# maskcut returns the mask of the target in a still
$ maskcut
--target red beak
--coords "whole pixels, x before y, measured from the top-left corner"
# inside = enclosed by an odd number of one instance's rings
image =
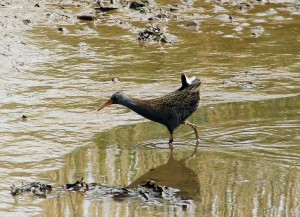
[[[97,111],[101,110],[106,107],[111,105],[112,103],[111,99],[110,101],[109,99],[107,102],[100,107],[99,107]]]

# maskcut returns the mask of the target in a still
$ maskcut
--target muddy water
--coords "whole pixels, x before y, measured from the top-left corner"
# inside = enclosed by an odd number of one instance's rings
[[[0,149],[1,181],[0,185],[1,215],[7,216],[19,214],[25,216],[179,216],[299,216],[300,180],[299,112],[300,50],[299,8],[288,5],[270,5],[256,6],[247,12],[237,12],[237,7],[230,5],[217,5],[207,2],[203,4],[197,3],[174,15],[185,19],[170,19],[165,26],[166,30],[176,37],[174,44],[140,46],[136,40],[138,30],[147,26],[134,13],[132,21],[121,12],[110,12],[108,16],[101,16],[94,22],[80,22],[66,19],[58,20],[54,15],[63,13],[56,4],[48,7],[53,16],[45,16],[47,21],[38,25],[26,32],[26,41],[32,52],[20,55],[22,60],[29,64],[15,63],[18,70],[1,72],[1,117],[0,126],[1,138]],[[188,127],[182,126],[175,133],[174,153],[170,153],[167,142],[169,132],[162,126],[145,120],[121,106],[113,106],[97,113],[96,109],[113,93],[120,90],[136,97],[147,98],[157,97],[179,87],[181,72],[200,77],[203,83],[201,107],[189,119],[199,127],[202,142],[195,151],[194,134]],[[14,198],[9,195],[9,187],[14,183],[19,185],[23,182],[44,181],[56,187],[82,178],[87,182],[97,182],[113,186],[133,186],[141,181],[151,179],[160,184],[180,189],[188,203],[180,206],[165,202],[158,204],[147,203],[138,199],[127,199],[119,201],[90,192],[83,194],[55,192],[46,199],[39,199],[28,196]],[[83,10],[72,5],[64,8],[70,14]],[[187,28],[186,24],[196,19],[200,24],[199,28]],[[57,27],[64,27],[67,31],[59,32]],[[116,77],[120,82],[115,83],[110,80]],[[28,119],[21,119],[22,115],[26,115]],[[228,19],[230,13],[235,19]],[[163,6],[169,3],[162,1]]]

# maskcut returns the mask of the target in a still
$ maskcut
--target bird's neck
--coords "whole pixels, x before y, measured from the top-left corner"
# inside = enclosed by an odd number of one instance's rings
[[[153,120],[155,111],[155,107],[154,109],[149,103],[148,105],[147,100],[142,100],[134,98],[128,96],[128,99],[124,102],[121,104],[123,105],[135,112],[142,116],[151,120]]]
[[[145,111],[147,106],[146,105],[143,100],[138,99],[134,98],[128,96],[128,99],[124,102],[121,104],[123,105],[137,113],[142,115],[143,111]]]

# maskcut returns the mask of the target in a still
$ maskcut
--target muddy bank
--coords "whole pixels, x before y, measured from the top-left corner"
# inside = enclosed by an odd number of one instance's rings
[[[12,3],[5,1],[1,1],[1,38],[4,38],[0,41],[2,70],[8,72],[19,73],[21,69],[40,61],[46,61],[50,54],[40,50],[23,35],[24,31],[31,30],[37,26],[44,26],[55,29],[65,35],[74,34],[69,28],[72,25],[86,22],[86,26],[79,31],[83,34],[93,34],[97,25],[104,25],[117,26],[128,31],[128,34],[134,34],[132,39],[143,45],[151,42],[162,43],[180,43],[180,36],[176,34],[176,29],[187,31],[191,34],[206,34],[217,35],[221,37],[247,39],[261,37],[273,37],[267,23],[279,22],[283,24],[300,15],[300,9],[299,2],[295,1],[282,1],[279,3],[271,1],[266,2],[262,1],[252,1],[248,3],[241,1],[218,3],[211,1],[206,1],[205,3],[195,2],[184,2],[178,1],[173,3],[162,1],[157,1],[134,1],[130,2],[122,1],[101,2],[61,1],[42,2],[36,3],[32,2],[26,3],[19,1],[15,1]],[[212,31],[208,22],[212,23],[219,27]],[[169,30],[172,25],[172,31]],[[176,28],[174,31],[174,24]]]

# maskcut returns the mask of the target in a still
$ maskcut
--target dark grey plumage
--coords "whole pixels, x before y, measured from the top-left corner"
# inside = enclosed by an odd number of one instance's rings
[[[170,93],[164,96],[154,99],[144,100],[133,98],[121,92],[117,92],[111,96],[110,100],[98,109],[99,110],[103,109],[103,108],[112,104],[120,104],[130,109],[144,117],[151,120],[162,124],[166,126],[170,133],[170,137],[169,144],[172,145],[173,139],[173,133],[176,128],[181,124],[185,124],[189,125],[194,129],[197,141],[199,141],[198,133],[196,127],[192,124],[185,120],[198,108],[200,100],[200,87],[201,83],[199,79],[194,79],[190,81],[185,74],[182,74],[181,79],[182,83],[182,87],[177,90]]]

